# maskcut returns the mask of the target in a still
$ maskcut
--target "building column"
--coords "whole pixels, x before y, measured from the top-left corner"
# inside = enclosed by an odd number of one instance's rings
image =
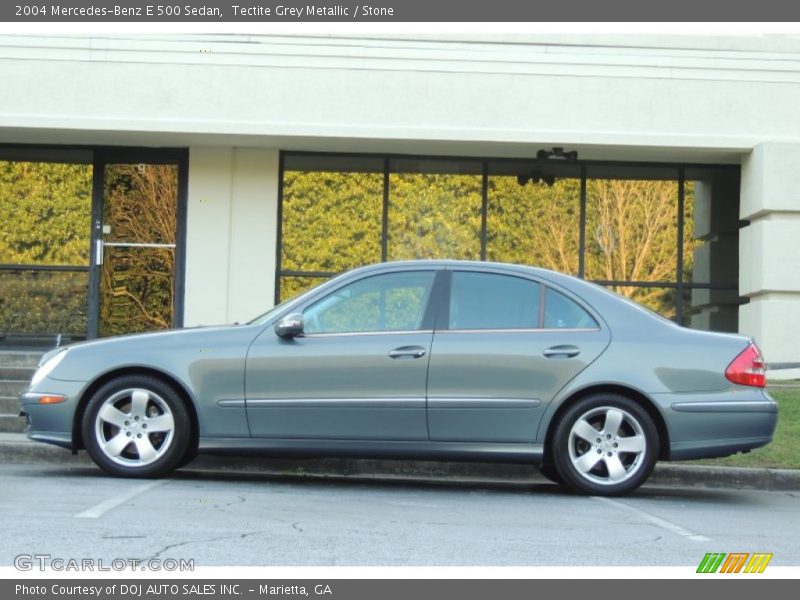
[[[741,193],[740,218],[751,223],[740,231],[739,260],[739,276],[740,294],[750,299],[749,303],[740,307],[740,332],[754,338],[763,351],[767,363],[800,362],[800,277],[800,144],[767,142],[756,146],[743,163]],[[800,369],[767,372],[771,379],[800,377]]]
[[[274,149],[219,147],[191,147],[189,154],[189,173],[186,247],[185,326],[209,325],[248,321],[269,309],[274,303],[274,288],[276,257],[279,152]]]

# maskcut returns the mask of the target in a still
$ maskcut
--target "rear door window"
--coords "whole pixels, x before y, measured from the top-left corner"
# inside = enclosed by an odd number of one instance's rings
[[[452,275],[451,292],[449,311],[449,330],[518,329],[535,329],[540,327],[541,284],[533,281],[517,277],[488,273],[454,271]]]

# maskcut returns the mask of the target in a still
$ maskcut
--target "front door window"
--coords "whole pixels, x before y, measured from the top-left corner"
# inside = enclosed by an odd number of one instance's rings
[[[412,271],[368,277],[342,287],[308,307],[304,312],[306,334],[323,333],[343,333],[389,331],[407,331],[420,329],[434,277],[434,271]]]

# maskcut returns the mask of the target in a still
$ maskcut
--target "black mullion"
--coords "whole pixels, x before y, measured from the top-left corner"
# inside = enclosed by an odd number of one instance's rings
[[[294,270],[280,270],[277,274],[281,277],[303,277],[310,278],[315,277],[319,278],[332,277],[339,274],[339,273],[331,271],[316,271]]]
[[[488,204],[488,162],[484,159],[482,162],[482,195],[481,218],[481,237],[480,241],[481,245],[480,254],[480,261],[487,261],[487,226]]]
[[[677,283],[673,281],[636,281],[614,280],[607,280],[591,279],[590,282],[603,286],[615,286],[636,287],[653,288],[657,287],[672,288],[677,288]]]
[[[102,265],[97,264],[98,247],[102,242],[102,230],[104,191],[104,175],[106,164],[105,157],[97,150],[93,158],[91,225],[89,285],[87,316],[87,339],[93,339],[99,337],[100,289],[101,270]]]
[[[388,157],[384,159],[383,179],[382,214],[381,247],[381,262],[386,262],[388,259],[388,228],[389,206],[389,177],[390,161]]]
[[[43,264],[39,265],[35,264],[4,264],[0,264],[0,271],[39,271],[62,272],[86,272],[90,270],[90,266],[82,265],[51,265]]]
[[[674,281],[665,281],[617,280],[610,280],[590,279],[589,282],[604,286],[621,286],[651,288],[660,287],[675,289],[678,287],[678,283]],[[738,286],[730,284],[694,283],[688,282],[682,285],[683,289],[699,289],[722,290],[738,290]]]
[[[426,160],[449,161],[462,161],[466,159],[481,160],[487,160],[500,163],[509,163],[528,162],[533,166],[540,164],[536,159],[525,159],[517,157],[501,156],[485,156],[478,158],[447,154],[439,155],[423,154],[356,152],[344,152],[306,151],[293,150],[283,152],[288,156],[327,156],[365,158],[383,157],[400,160]],[[635,167],[658,168],[697,168],[719,170],[734,170],[739,167],[735,165],[686,162],[634,161],[591,159],[577,159],[572,165]],[[18,144],[3,144],[4,147],[21,146]],[[72,146],[77,149],[85,149],[87,146]],[[24,147],[37,145],[23,144]],[[45,145],[44,149],[53,147]]]
[[[677,236],[677,282],[676,307],[676,322],[680,325],[683,321],[683,255],[684,233],[685,175],[685,171],[682,166],[678,171],[678,216],[677,225],[678,229]]]
[[[586,182],[586,166],[581,164],[580,202],[579,248],[579,265],[578,278],[585,279],[585,272],[586,230],[586,193],[587,189]]]
[[[274,303],[277,305],[280,301],[281,273],[282,253],[282,235],[283,225],[282,216],[283,212],[284,172],[284,168],[285,152],[279,153],[279,168],[278,177],[279,181],[278,196],[277,219],[276,252],[276,265],[274,289]]]
[[[178,176],[176,218],[176,241],[173,310],[173,327],[184,327],[185,303],[186,244],[187,233],[188,187],[189,149],[184,149],[177,162]]]

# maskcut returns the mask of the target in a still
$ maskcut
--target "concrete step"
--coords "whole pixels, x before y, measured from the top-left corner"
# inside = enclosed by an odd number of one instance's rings
[[[0,380],[0,397],[13,397],[18,396],[20,392],[28,386],[31,380],[26,379],[21,379],[19,380]]]
[[[18,351],[0,350],[0,366],[7,367],[16,367],[35,368],[44,352],[36,351]]]
[[[0,414],[17,414],[19,410],[17,397],[13,396],[0,396]]]
[[[24,432],[25,428],[25,420],[23,417],[19,417],[16,412],[14,413],[0,414],[0,432],[7,433]]]
[[[12,366],[6,366],[0,365],[0,381],[7,380],[30,380],[37,369],[34,367]]]

